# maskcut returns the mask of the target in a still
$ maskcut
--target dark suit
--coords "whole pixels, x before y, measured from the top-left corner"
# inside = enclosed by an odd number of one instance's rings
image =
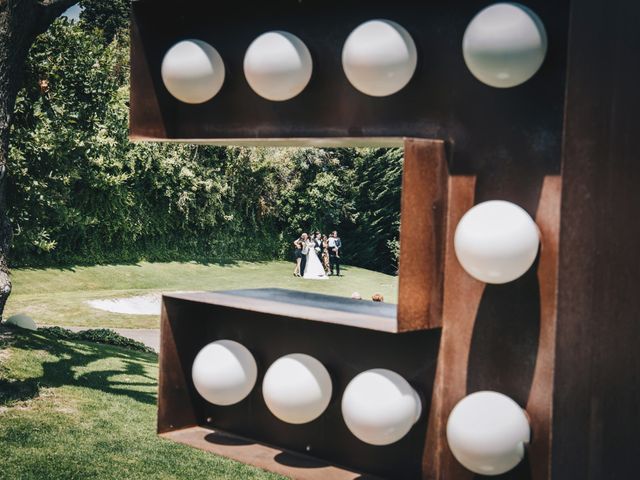
[[[307,258],[305,252],[304,254],[305,245],[304,247],[304,242],[299,238],[296,242],[300,243],[302,248],[298,249],[296,247],[296,259],[299,251],[300,259],[301,257],[300,271],[300,275],[304,277],[304,273],[306,266],[306,262]]]
[[[335,270],[337,275],[340,276],[340,260],[339,253],[342,246],[340,238],[335,238],[335,247],[329,247],[329,257],[331,273],[333,276]],[[334,248],[338,249],[338,252],[335,251]]]

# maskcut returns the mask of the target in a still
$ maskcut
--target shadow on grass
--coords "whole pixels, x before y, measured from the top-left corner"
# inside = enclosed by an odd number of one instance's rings
[[[33,351],[44,351],[57,358],[50,361],[44,359],[38,370],[42,375],[19,380],[6,378],[6,368],[0,370],[0,406],[7,405],[17,401],[29,400],[38,396],[42,388],[51,388],[65,386],[75,386],[94,389],[107,393],[126,396],[142,403],[155,404],[157,379],[146,373],[146,364],[157,362],[157,355],[88,342],[59,340],[34,332],[27,332],[11,329],[11,337],[4,336],[0,348],[13,344],[21,349]],[[91,363],[107,359],[117,359],[124,368],[112,369],[97,369],[78,373],[77,370],[90,365]],[[124,382],[113,379],[120,376],[135,377],[148,380],[137,382]],[[0,327],[6,331],[7,327]]]
[[[246,264],[252,264],[263,265],[275,262],[286,262],[291,264],[291,267],[295,266],[295,262],[293,258],[286,257],[265,258],[261,259],[251,258],[239,259],[241,258],[210,258],[206,257],[198,258],[177,258],[161,260],[159,259],[146,259],[124,260],[100,262],[91,261],[83,262],[79,260],[71,263],[67,262],[59,262],[53,261],[48,263],[23,265],[19,264],[13,265],[10,267],[26,271],[56,270],[62,272],[76,272],[77,268],[93,267],[100,266],[105,267],[109,266],[113,267],[122,266],[142,267],[141,263],[150,263],[148,264],[160,263],[195,264],[203,266],[232,267],[236,267]],[[341,264],[341,272],[348,271],[350,267],[355,267],[370,270],[379,273],[396,276],[397,272],[392,273],[364,266]]]
[[[85,262],[80,259],[75,259],[71,262],[67,261],[58,261],[54,260],[40,264],[39,263],[19,264],[12,264],[11,268],[29,271],[52,270],[75,272],[77,267],[114,266],[136,266],[140,267],[142,262],[149,263],[178,263],[186,264],[191,263],[206,266],[210,266],[231,267],[246,263],[264,264],[276,261],[289,261],[293,264],[293,259],[277,257],[278,258],[264,258],[260,259],[248,258],[244,259],[240,258],[194,257],[159,259],[150,259],[144,258],[128,260],[126,259],[119,259],[111,261],[98,262],[91,260]]]

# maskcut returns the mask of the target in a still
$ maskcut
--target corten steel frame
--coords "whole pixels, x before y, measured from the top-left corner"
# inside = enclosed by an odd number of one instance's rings
[[[528,410],[533,434],[524,463],[501,478],[634,478],[640,468],[638,451],[640,350],[629,341],[640,337],[640,296],[636,292],[640,279],[639,168],[637,148],[640,74],[639,3],[619,0],[564,1],[532,0],[525,3],[540,15],[548,33],[549,51],[541,70],[525,85],[505,90],[486,87],[473,78],[464,65],[460,45],[466,23],[488,2],[332,1],[214,2],[133,1],[132,32],[131,137],[138,139],[257,145],[405,145],[398,321],[378,318],[365,325],[361,317],[335,316],[337,323],[326,323],[317,312],[301,315],[285,304],[238,301],[220,294],[164,297],[162,321],[158,431],[164,436],[298,478],[356,478],[358,471],[393,478],[472,479],[450,454],[443,430],[454,403],[473,391],[490,389],[509,395]],[[235,407],[211,407],[196,394],[190,378],[191,363],[199,348],[216,338],[232,338],[246,344],[258,358],[260,375],[278,355],[300,350],[317,356],[334,375],[335,398],[321,419],[300,428],[277,422],[265,409],[258,384],[248,399]],[[471,278],[460,267],[451,246],[457,220],[475,203],[496,198],[514,201],[534,216],[542,234],[541,252],[535,266],[519,280],[503,285],[486,285]],[[406,376],[424,397],[425,413],[406,439],[387,447],[370,447],[352,438],[339,417],[339,396],[357,369],[389,367]],[[350,30],[370,18],[390,18],[407,28],[417,43],[420,66],[410,84],[398,94],[385,98],[369,98],[355,91],[346,80],[340,66],[340,49]],[[252,93],[242,75],[243,52],[256,35],[273,28],[291,31],[307,43],[314,60],[314,78],[302,94],[288,102],[269,102]],[[176,41],[192,37],[208,41],[219,50],[227,66],[227,81],[216,98],[202,105],[183,105],[165,92],[158,70],[164,52]],[[305,452],[329,463],[320,464],[299,455]]]

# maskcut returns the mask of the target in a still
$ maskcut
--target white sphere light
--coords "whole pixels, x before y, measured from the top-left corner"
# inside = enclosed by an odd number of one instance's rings
[[[202,348],[195,358],[192,368],[192,378],[196,389],[200,395],[212,404],[227,406],[237,403],[247,397],[255,385],[257,377],[257,366],[254,358],[249,350],[240,343],[230,340],[220,340],[211,343]]]
[[[311,422],[320,416],[326,409],[329,404],[332,393],[332,382],[329,374],[323,364],[313,357],[305,354],[296,353],[284,356],[275,361],[266,372],[263,382],[263,397],[268,408],[276,417],[285,422],[293,424],[301,424]]]
[[[454,457],[466,468],[477,474],[486,475],[498,475],[513,469],[523,459],[526,445],[530,440],[530,426],[524,410],[512,399],[500,393],[488,391],[472,393],[460,401],[451,412],[447,424],[447,440]]]
[[[28,330],[32,330],[34,331],[38,329],[36,322],[32,318],[25,314],[17,314],[8,318],[5,323],[16,327]]]
[[[203,41],[191,39],[179,42],[166,52],[162,62],[161,74],[164,85],[172,96],[185,103],[194,104],[204,103],[214,97],[222,87],[225,77],[225,68],[223,60],[215,48]]]
[[[413,40],[405,28],[393,21],[380,19],[365,22],[352,31],[344,45],[342,53],[342,63],[345,74],[351,84],[359,91],[370,96],[381,97],[392,95],[407,85],[413,76],[417,65],[417,50]]]
[[[510,282],[522,276],[531,266],[535,260],[539,246],[539,231],[534,221],[524,209],[508,201],[494,200],[478,204],[465,213],[457,226],[454,238],[454,247],[457,258],[461,265],[471,276],[486,283],[499,284]]]
[[[296,36],[290,33],[282,31],[273,31],[262,34],[253,41],[247,50],[244,59],[244,70],[245,76],[251,88],[260,96],[271,101],[284,101],[293,98],[302,92],[312,77],[313,64],[311,55],[305,44]]]
[[[402,439],[419,419],[422,409],[421,401],[419,395],[403,377],[392,371],[385,369],[373,369],[361,373],[351,380],[345,390],[342,400],[342,414],[348,428],[356,437],[366,443],[379,446],[392,444]]]
[[[547,49],[547,38],[544,26],[539,17],[527,7],[514,3],[497,3],[482,10],[470,21],[463,38],[463,54],[467,67],[478,80],[490,86],[500,88],[514,87],[527,81],[538,71],[544,60]]]

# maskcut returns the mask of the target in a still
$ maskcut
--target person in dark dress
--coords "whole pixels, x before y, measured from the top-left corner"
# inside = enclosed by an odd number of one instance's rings
[[[293,242],[294,248],[294,257],[295,265],[293,273],[294,277],[301,277],[302,275],[301,271],[302,267],[302,261],[303,257],[302,252],[302,244],[298,239]]]
[[[340,252],[342,245],[341,241],[338,235],[337,231],[333,231],[330,236],[328,240],[329,256],[331,275],[334,275],[334,269],[338,277],[340,275]]]
[[[308,242],[307,244],[308,237],[307,233],[302,233],[299,239],[293,242],[295,250],[294,251],[294,255],[296,260],[297,274],[295,269],[293,274],[300,277],[304,276],[304,273],[306,265],[306,255],[308,252]]]

